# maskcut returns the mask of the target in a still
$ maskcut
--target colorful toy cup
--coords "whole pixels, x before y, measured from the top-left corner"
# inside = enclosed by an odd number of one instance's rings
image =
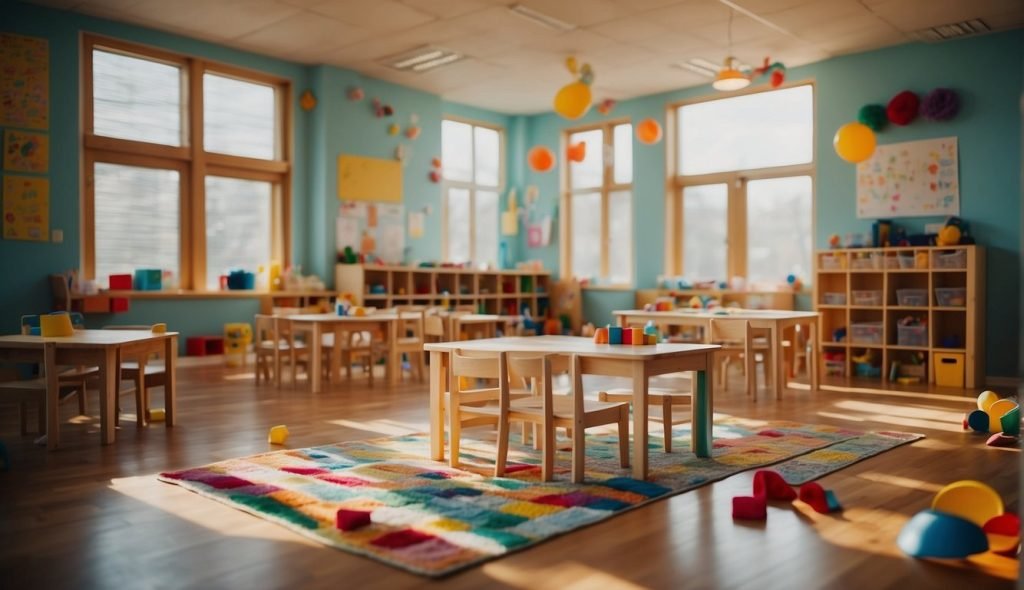
[[[40,315],[40,329],[42,337],[65,337],[72,336],[74,331],[70,316],[66,313],[55,313],[55,314]]]

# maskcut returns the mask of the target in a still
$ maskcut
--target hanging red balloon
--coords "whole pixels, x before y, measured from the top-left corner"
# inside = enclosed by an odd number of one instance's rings
[[[586,143],[581,141],[580,143],[574,144],[568,146],[566,156],[567,160],[578,163],[583,161],[586,156]]]
[[[920,102],[918,96],[914,93],[910,91],[903,91],[894,96],[887,105],[887,114],[889,121],[896,125],[905,126],[912,122],[918,114]]]
[[[639,122],[636,129],[636,135],[638,140],[645,144],[650,145],[658,143],[662,137],[662,127],[654,118],[648,118]]]
[[[531,169],[536,172],[547,172],[554,168],[556,159],[554,153],[548,148],[544,146],[535,146],[528,151],[527,158],[528,164]]]

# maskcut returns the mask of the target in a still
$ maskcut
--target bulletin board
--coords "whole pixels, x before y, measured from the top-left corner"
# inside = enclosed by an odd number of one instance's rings
[[[343,201],[401,202],[403,198],[402,173],[402,164],[397,160],[372,158],[350,155],[339,155],[338,160],[338,198]]]
[[[10,239],[37,241],[47,241],[49,237],[49,181],[44,178],[8,175],[3,178],[3,238]]]
[[[47,40],[0,32],[0,85],[0,126],[39,129],[47,129],[49,125],[49,49]]]
[[[956,137],[942,138],[885,145],[879,145],[871,158],[857,165],[857,218],[880,218],[922,216],[954,216],[959,214],[958,146]]]
[[[405,208],[402,204],[374,203],[348,201],[341,203],[336,223],[336,247],[338,253],[343,253],[347,247],[364,256],[373,256],[388,264],[400,264],[404,263],[405,237]]]

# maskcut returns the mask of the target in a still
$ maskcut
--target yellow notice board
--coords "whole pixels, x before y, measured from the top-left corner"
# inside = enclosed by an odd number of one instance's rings
[[[4,177],[3,188],[3,238],[8,239],[39,241],[49,240],[49,180],[42,178],[9,175]]]
[[[401,161],[371,158],[349,155],[339,155],[338,160],[338,199],[348,201],[370,201],[401,202],[403,198]]]

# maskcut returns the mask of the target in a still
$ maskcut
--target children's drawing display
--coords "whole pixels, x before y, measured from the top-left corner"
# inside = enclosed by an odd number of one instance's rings
[[[871,158],[857,165],[857,218],[882,218],[920,216],[948,216],[959,215],[958,145],[956,137],[934,139],[885,145],[879,145]]]

